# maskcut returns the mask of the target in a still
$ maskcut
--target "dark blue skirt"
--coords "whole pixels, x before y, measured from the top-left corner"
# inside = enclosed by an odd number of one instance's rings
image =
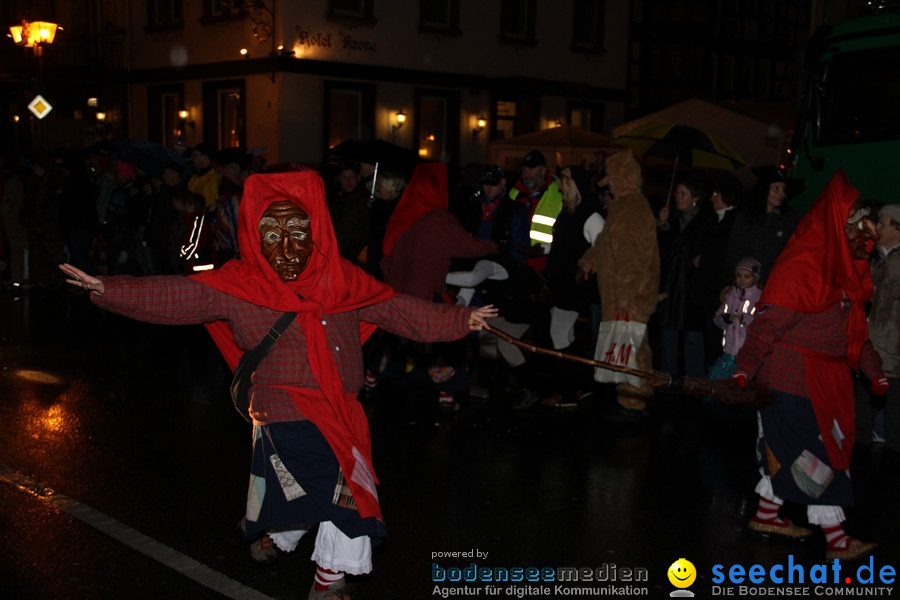
[[[853,492],[849,472],[845,470],[836,470],[831,466],[825,446],[821,439],[818,424],[809,398],[774,391],[774,400],[759,411],[762,424],[762,435],[758,443],[758,456],[760,465],[771,478],[775,494],[784,499],[803,504],[836,505],[846,507],[853,506]]]
[[[387,534],[383,522],[375,518],[362,518],[348,497],[348,490],[336,456],[317,427],[311,421],[293,421],[254,427],[254,439],[247,513],[242,522],[243,532],[248,539],[255,539],[270,529],[309,529],[316,523],[330,521],[350,539],[366,534],[371,537],[374,544]],[[302,489],[301,495],[288,501],[271,459],[275,453]]]

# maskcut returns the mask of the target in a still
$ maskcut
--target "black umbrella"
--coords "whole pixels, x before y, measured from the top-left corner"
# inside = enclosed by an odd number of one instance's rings
[[[369,140],[371,141],[349,140],[343,141],[331,148],[328,153],[329,157],[340,160],[351,160],[371,164],[377,164],[380,171],[387,170],[399,172],[409,179],[420,160],[415,152],[382,139]]]
[[[632,149],[636,154],[664,159],[674,163],[669,192],[667,196],[667,204],[671,196],[678,165],[727,170],[734,170],[746,163],[728,144],[700,129],[691,126],[662,123],[649,123],[632,128],[613,140],[616,144]]]
[[[158,173],[169,164],[174,162],[184,168],[187,164],[183,156],[177,152],[160,144],[143,139],[130,139],[114,142],[113,146],[117,149],[122,159],[149,174]]]
[[[231,163],[235,163],[239,165],[243,168],[248,164],[250,156],[249,150],[242,146],[237,147],[230,147],[217,150],[214,157],[216,161],[224,165]]]
[[[359,157],[360,151],[364,143],[360,140],[354,139],[349,139],[340,142],[328,150],[328,158],[336,160],[347,160],[358,161]]]

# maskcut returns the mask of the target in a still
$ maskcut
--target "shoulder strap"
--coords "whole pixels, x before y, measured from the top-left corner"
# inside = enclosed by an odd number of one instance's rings
[[[271,347],[280,337],[283,332],[296,317],[296,313],[292,312],[283,313],[283,314],[269,330],[260,342],[252,349],[246,352],[242,357],[241,362],[252,372],[267,353]]]
[[[263,339],[254,349],[254,351],[259,351],[264,355],[275,341],[277,341],[281,335],[290,324],[296,317],[296,312],[285,312],[278,320],[267,332],[266,336]]]
[[[249,392],[252,375],[261,361],[266,355],[272,345],[295,318],[297,313],[291,312],[283,314],[271,328],[257,346],[250,350],[245,352],[236,366],[230,387],[230,393],[236,409],[245,419],[252,422],[248,412],[250,403]]]

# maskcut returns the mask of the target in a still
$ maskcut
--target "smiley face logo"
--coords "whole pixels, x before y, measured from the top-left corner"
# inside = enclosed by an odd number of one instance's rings
[[[683,558],[679,558],[669,567],[668,576],[670,583],[677,588],[685,589],[693,584],[696,578],[697,573],[693,564],[689,561]]]

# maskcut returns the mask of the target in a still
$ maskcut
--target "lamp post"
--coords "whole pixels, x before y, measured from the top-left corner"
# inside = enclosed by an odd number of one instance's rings
[[[32,49],[33,56],[38,60],[39,78],[37,82],[38,91],[40,91],[40,79],[43,69],[43,46],[53,44],[57,31],[63,29],[59,25],[50,21],[32,21],[24,20],[19,24],[9,27],[11,37],[16,45]]]
[[[26,19],[20,23],[9,27],[10,35],[16,45],[31,49],[33,55],[37,61],[38,70],[35,85],[38,94],[29,106],[32,111],[38,118],[38,124],[50,112],[51,106],[40,97],[43,79],[43,45],[53,44],[57,31],[63,28],[51,21],[41,20],[30,21]],[[44,137],[39,124],[39,133],[42,148],[44,145]],[[31,107],[36,105],[41,108],[37,111]]]
[[[11,36],[15,44],[34,49],[35,56],[42,56],[42,44],[52,44],[58,29],[63,29],[58,25],[49,21],[33,21],[23,20],[20,24],[14,25],[9,27]]]

